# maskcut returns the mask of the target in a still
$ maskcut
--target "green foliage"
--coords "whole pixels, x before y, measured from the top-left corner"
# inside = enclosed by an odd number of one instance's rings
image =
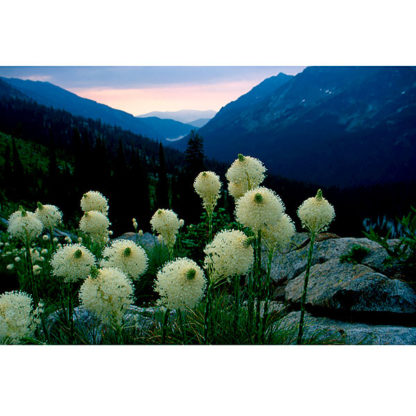
[[[340,262],[342,263],[361,264],[364,259],[371,251],[369,248],[363,246],[357,245],[353,245],[353,246],[349,251],[349,252],[345,254],[340,256]]]
[[[201,263],[204,257],[203,250],[206,245],[209,241],[208,216],[205,210],[200,217],[200,221],[196,224],[191,224],[185,227],[185,231],[181,232],[180,235],[178,245],[180,251],[185,255]],[[212,222],[213,228],[213,235],[223,230],[235,229],[244,230],[248,233],[248,230],[243,227],[238,223],[232,220],[231,216],[225,208],[218,208],[213,214]]]
[[[390,229],[385,236],[382,236],[376,232],[372,227],[369,232],[364,232],[365,236],[371,240],[376,242],[386,250],[388,254],[388,256],[385,261],[386,265],[394,264],[406,270],[415,270],[416,266],[416,210],[413,206],[408,215],[404,216],[400,219],[396,219],[400,226],[401,232],[398,243],[393,245],[389,243],[390,235]]]

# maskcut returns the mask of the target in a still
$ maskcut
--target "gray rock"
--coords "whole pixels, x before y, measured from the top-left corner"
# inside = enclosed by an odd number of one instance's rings
[[[378,252],[377,256],[370,261],[369,264],[376,264],[381,266],[382,261],[387,257],[387,253],[376,243],[366,238],[332,238],[322,241],[315,242],[312,260],[313,265],[325,262],[335,258],[339,259],[340,256],[349,252],[354,245],[359,245],[368,248],[373,252]],[[287,280],[291,280],[306,270],[307,260],[309,248],[309,243],[300,249],[292,251],[286,254],[276,254],[273,260],[271,272],[271,278],[276,283],[282,283]]]
[[[305,314],[304,335],[303,339],[305,344],[311,343],[320,344],[341,344],[356,345],[360,344],[375,345],[416,345],[416,328],[412,328],[399,326],[375,325],[370,325],[344,322],[320,317],[315,317],[307,313]],[[285,343],[292,344],[296,343],[300,316],[300,312],[292,312],[287,315],[278,322],[274,328],[275,334]]]
[[[374,272],[370,267],[359,264],[340,263],[339,259],[333,259],[321,264],[311,267],[306,303],[311,307],[335,311],[404,314],[416,314],[416,295],[412,288],[404,282],[396,279],[391,279],[382,274]],[[299,303],[302,296],[305,274],[303,273],[286,284],[285,299],[291,303]]]
[[[83,338],[87,340],[91,344],[99,344],[102,339],[102,334],[103,326],[100,320],[92,313],[82,307],[75,307],[73,314],[74,326],[77,331],[81,333]],[[147,330],[151,328],[154,324],[153,320],[146,316],[145,315],[147,308],[142,308],[132,305],[128,309],[124,316],[122,325],[124,329]],[[61,309],[49,315],[46,321],[46,328],[49,333],[56,331],[61,319]]]
[[[138,233],[128,232],[129,233],[125,233],[117,238],[116,240],[123,239],[133,241],[140,245],[147,250],[151,249],[153,247],[157,244],[159,244],[157,238],[157,237],[152,234],[147,232],[140,236]]]

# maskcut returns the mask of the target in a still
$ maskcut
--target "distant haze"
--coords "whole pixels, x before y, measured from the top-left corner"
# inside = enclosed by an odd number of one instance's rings
[[[211,119],[216,113],[216,111],[210,110],[204,110],[206,111],[198,110],[181,110],[177,111],[167,111],[165,112],[155,111],[140,115],[137,115],[137,117],[157,117],[163,119],[171,119],[185,123],[190,123],[200,119]]]
[[[199,66],[171,67],[167,66],[149,67],[0,67],[0,76],[43,81],[47,81],[73,92],[82,97],[88,98],[135,115],[157,111],[161,112],[181,110],[185,109],[218,111],[219,109],[248,91],[264,79],[282,72],[291,75],[301,72],[305,67],[261,66],[225,66],[221,67],[209,66]],[[198,116],[194,118],[211,118]]]

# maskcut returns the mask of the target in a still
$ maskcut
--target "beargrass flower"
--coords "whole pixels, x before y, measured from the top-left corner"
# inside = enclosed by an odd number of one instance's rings
[[[34,213],[26,211],[22,209],[13,213],[9,218],[8,233],[9,231],[10,235],[24,242],[28,243],[39,237],[43,230],[43,224],[37,217]]]
[[[35,214],[42,223],[44,227],[50,229],[56,227],[58,223],[62,222],[62,213],[59,208],[54,205],[47,205],[49,204],[44,205],[38,202],[38,206],[35,212]]]
[[[15,342],[22,338],[32,336],[38,323],[37,315],[38,311],[34,311],[32,297],[24,292],[16,291],[7,292],[0,295],[0,339],[2,340],[8,338]]]
[[[220,195],[221,184],[219,176],[213,172],[209,171],[206,171],[199,173],[195,180],[193,185],[196,192],[201,197],[202,201],[204,207],[208,213],[212,213],[216,205]]]
[[[291,218],[287,214],[283,214],[277,222],[270,225],[262,230],[262,240],[265,244],[268,249],[273,251],[276,249],[282,251],[288,246],[292,238],[295,233],[295,226]]]
[[[249,239],[242,231],[236,230],[226,230],[217,234],[214,238],[212,242],[205,247],[204,252],[206,255],[204,263],[205,270],[208,270],[210,280],[215,281],[229,277],[243,275],[247,274],[253,264],[254,258],[254,251],[252,247],[249,243]]]
[[[167,246],[171,248],[174,246],[176,239],[176,235],[180,227],[180,222],[178,218],[176,213],[171,210],[165,209],[158,209],[154,214],[150,221],[153,230],[157,232],[162,236],[163,240]]]
[[[148,259],[145,250],[141,247],[131,241],[122,239],[113,242],[110,247],[106,247],[103,252],[103,259],[100,263],[101,267],[112,267],[117,268],[134,280],[136,280],[147,271]]]
[[[62,278],[67,282],[75,282],[75,281],[87,278],[96,262],[94,255],[86,248],[79,244],[70,244],[58,249],[52,258],[50,263],[52,267],[52,273],[56,276]]]
[[[95,191],[89,191],[82,196],[81,201],[81,207],[82,211],[86,212],[91,211],[96,211],[100,212],[105,215],[107,215],[109,207],[108,206],[108,199],[99,192]]]
[[[284,205],[279,196],[269,189],[264,187],[260,187],[247,192],[237,201],[235,213],[237,220],[246,227],[250,227],[255,233],[264,229],[269,226],[278,222],[282,216],[284,211]]]
[[[318,189],[317,196],[309,198],[302,203],[297,212],[304,228],[313,233],[318,233],[326,230],[335,217],[335,212],[334,208],[322,195],[322,191]]]
[[[117,326],[121,325],[124,314],[134,301],[133,295],[134,289],[131,281],[124,273],[117,269],[113,268],[103,268],[98,270],[96,276],[90,276],[85,280],[80,289],[79,296],[80,302],[83,307],[97,316],[103,323]]]
[[[257,187],[262,183],[265,177],[266,168],[261,161],[253,157],[239,154],[237,159],[232,164],[226,173],[226,177],[229,182],[233,184],[230,190],[230,184],[229,189],[230,192],[236,199],[238,194]]]
[[[155,290],[160,296],[159,304],[170,309],[192,308],[196,306],[203,296],[206,286],[206,281],[203,270],[192,260],[185,258],[179,258],[166,264],[157,274],[155,286]]]
[[[92,210],[85,213],[81,219],[79,226],[80,230],[87,234],[89,234],[94,241],[105,242],[108,237],[109,226],[110,224],[108,218],[102,213],[98,211]]]

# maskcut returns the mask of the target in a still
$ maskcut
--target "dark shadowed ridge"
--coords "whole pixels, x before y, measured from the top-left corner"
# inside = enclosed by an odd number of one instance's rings
[[[131,132],[155,139],[160,140],[186,135],[192,130],[193,126],[173,120],[167,119],[161,119],[156,117],[138,118],[126,112],[112,108],[106,105],[98,103],[93,100],[83,98],[64,89],[47,82],[25,80],[14,78],[0,78],[0,79],[24,95],[45,106],[67,111],[76,116],[100,120],[104,123],[111,125],[120,127]]]
[[[309,67],[296,76],[283,78],[280,86],[276,85],[281,75],[267,79],[242,97],[226,106],[209,122],[197,131],[204,139],[206,155],[228,163],[235,159],[237,152],[259,157],[273,173],[293,179],[329,185],[345,186],[368,185],[380,183],[391,183],[416,179],[416,70],[412,67]]]

